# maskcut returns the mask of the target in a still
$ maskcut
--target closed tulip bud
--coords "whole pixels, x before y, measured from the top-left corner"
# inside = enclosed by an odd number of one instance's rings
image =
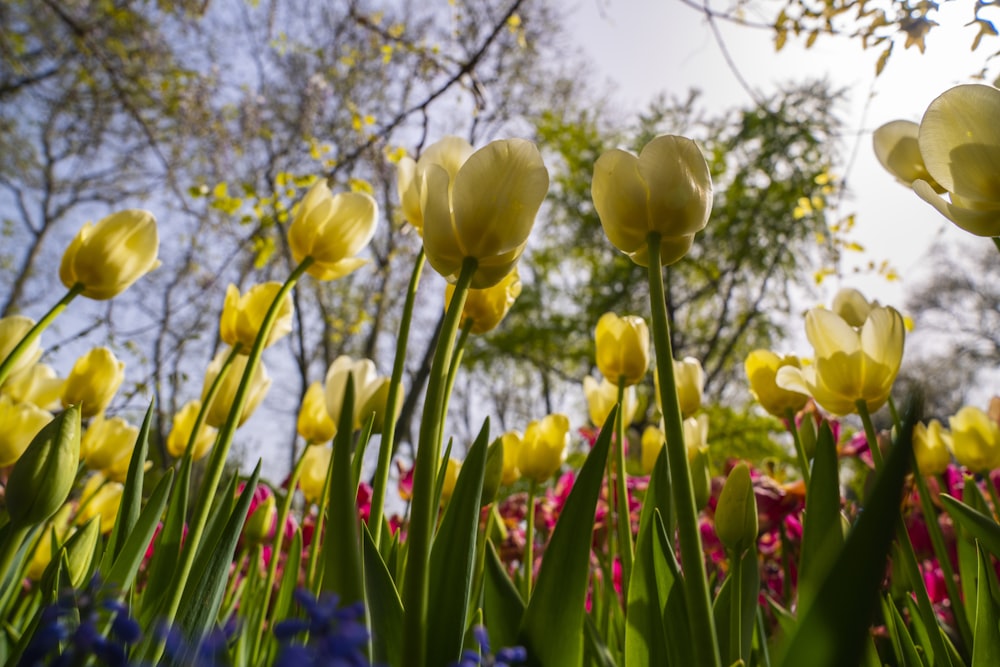
[[[642,380],[648,369],[650,358],[650,341],[648,328],[644,320],[637,316],[618,317],[616,314],[608,312],[599,319],[595,330],[597,367],[606,379],[616,385],[623,384],[627,386],[636,384]]]
[[[304,461],[302,465],[302,470],[299,482],[299,486],[308,504],[317,503],[321,497],[332,455],[332,447],[314,444],[308,446],[303,454]]]
[[[451,498],[460,472],[462,462],[453,458],[449,458],[445,466],[444,476],[442,485],[440,501],[441,505],[446,505]]]
[[[415,162],[411,157],[404,157],[397,163],[397,185],[400,202],[404,217],[419,233],[423,233],[423,221],[422,202],[424,187],[424,172],[429,164],[434,164],[443,168],[453,180],[460,168],[475,150],[466,140],[453,136],[447,136],[428,147]]]
[[[308,388],[304,396],[297,420],[297,432],[309,443],[321,443],[330,442],[336,433],[336,426],[331,418],[326,406],[326,397],[323,384],[319,382],[314,382]]]
[[[483,289],[472,289],[468,291],[467,298],[461,315],[461,326],[464,327],[471,322],[470,333],[483,334],[496,328],[505,316],[521,292],[521,283],[516,265],[513,270],[496,285]],[[454,291],[454,285],[447,283],[445,294],[445,309],[450,304]]]
[[[91,350],[77,360],[64,384],[62,400],[63,406],[80,404],[82,418],[89,418],[103,412],[108,406],[124,380],[124,362],[119,361],[111,350],[105,347],[99,347]]]
[[[220,322],[220,337],[227,345],[234,346],[240,342],[240,353],[249,354],[268,311],[281,289],[282,284],[278,282],[270,282],[253,286],[246,294],[241,296],[236,285],[228,285]],[[294,308],[290,292],[282,300],[277,316],[270,330],[265,346],[269,347],[291,331]]]
[[[36,525],[51,517],[66,500],[75,480],[79,460],[81,420],[79,406],[73,406],[58,415],[38,433],[14,465],[6,487],[6,500],[11,523],[16,526]]]
[[[589,414],[592,423],[599,428],[603,427],[611,410],[617,404],[619,387],[605,378],[599,382],[590,376],[584,378],[583,387]],[[638,402],[635,386],[629,386],[624,389],[622,415],[624,424],[629,424],[633,421],[638,408]]]
[[[352,377],[355,395],[354,430],[360,429],[363,421],[371,417],[371,410],[363,414],[370,398],[382,386],[382,379],[378,377],[374,362],[368,359],[355,360],[348,356],[343,355],[335,359],[328,370],[325,383],[326,404],[327,410],[334,424],[339,423],[348,376]],[[384,398],[382,411],[384,415]]]
[[[206,423],[217,428],[222,427],[226,422],[247,364],[248,357],[237,354],[222,380],[219,389],[206,414]],[[250,386],[245,405],[239,421],[240,426],[251,416],[266,395],[272,382],[262,362],[259,362],[250,381]],[[228,347],[220,351],[207,368],[203,387],[202,400],[204,401],[210,388],[230,353]]]
[[[10,376],[0,392],[8,396],[15,402],[31,403],[45,410],[51,410],[58,409],[61,405],[61,399],[63,392],[64,381],[58,377],[54,369],[45,364],[35,364]]]
[[[641,463],[643,474],[647,475],[651,474],[655,466],[656,461],[665,444],[665,437],[662,431],[656,426],[649,425],[644,430],[641,437]]]
[[[964,466],[974,473],[984,473],[1000,467],[1000,427],[981,410],[972,406],[965,406],[949,419],[952,452],[958,463]]]
[[[81,283],[84,287],[83,296],[97,300],[111,299],[125,290],[141,277],[159,266],[160,262],[157,258],[159,241],[155,218],[149,211],[132,209],[119,212],[104,218],[95,225],[86,223],[64,253],[60,267],[60,278],[67,289]]]
[[[52,414],[30,403],[17,403],[13,401],[6,395],[0,395],[0,423],[3,427],[0,431],[0,468],[9,466],[16,462],[27,448],[33,439],[53,418]]]
[[[100,474],[94,474],[87,480],[81,493],[79,505],[74,521],[78,526],[86,523],[95,517],[100,517],[101,533],[106,534],[110,533],[115,525],[124,487],[121,483],[107,480]]]
[[[918,143],[919,124],[911,121],[897,120],[882,125],[873,132],[873,143],[876,156],[881,165],[902,184],[908,187],[916,180],[926,181],[935,192],[941,193],[945,191],[929,174],[923,160]]]
[[[699,410],[701,406],[705,379],[704,372],[700,362],[696,358],[687,357],[681,361],[674,360],[673,364],[678,397],[682,417],[687,418],[691,416]],[[656,397],[660,396],[658,385],[658,374],[656,378],[657,384]]]
[[[706,226],[712,207],[712,182],[707,163],[696,144],[688,138],[674,136],[658,136],[645,146],[638,157],[616,148],[602,154],[595,164],[591,192],[593,201],[605,232],[612,244],[639,265],[648,266],[648,238],[652,231],[660,235],[660,265],[669,265],[681,259],[691,247],[695,234]]]
[[[751,352],[745,362],[745,369],[752,394],[767,412],[777,417],[784,418],[789,410],[796,413],[803,408],[810,398],[807,394],[780,388],[776,381],[779,369],[785,366],[801,368],[801,363],[797,357],[791,356],[781,357],[768,350],[759,349]]]
[[[524,249],[538,211],[548,190],[549,177],[535,144],[520,138],[493,142],[470,155],[454,174],[448,170],[453,165],[430,163],[423,167],[421,203],[425,252],[430,265],[450,282],[456,282],[466,258],[477,259],[477,268],[470,287],[480,289],[494,286],[512,271]]]
[[[243,532],[244,537],[252,544],[260,544],[270,540],[277,518],[277,508],[274,494],[268,494],[256,507],[247,519]]]
[[[382,377],[369,389],[371,390],[358,412],[359,425],[366,423],[368,418],[373,417],[372,433],[382,434],[384,429],[390,388],[390,378]],[[397,392],[397,397],[394,414],[398,415],[402,407],[403,397],[402,392]]]
[[[541,420],[530,422],[525,432],[520,448],[518,459],[518,465],[521,475],[539,483],[543,483],[552,477],[561,467],[569,441],[569,419],[563,414],[553,414],[545,417]]]
[[[503,464],[502,485],[509,486],[513,484],[520,478],[521,474],[518,466],[522,441],[522,437],[519,431],[511,431],[502,435],[501,439],[503,446]]]
[[[732,469],[721,492],[714,516],[716,533],[719,539],[727,549],[738,557],[755,544],[758,530],[758,519],[753,484],[748,466],[743,462]]]
[[[75,529],[71,527],[71,522],[73,506],[67,503],[63,505],[49,521],[45,527],[34,549],[26,571],[26,576],[32,581],[40,581],[48,565],[52,560],[53,553],[58,553],[70,532]]]
[[[107,477],[124,478],[140,430],[120,417],[109,419],[98,416],[90,423],[81,440],[81,458],[89,469],[103,472]]]
[[[912,436],[914,453],[920,475],[931,476],[941,474],[946,470],[951,461],[950,449],[947,443],[950,439],[950,434],[944,431],[941,424],[938,420],[931,420],[926,426],[921,422],[915,423]]]
[[[178,458],[184,455],[201,406],[201,400],[192,400],[185,404],[174,416],[171,430],[167,439],[167,450],[171,456]],[[217,436],[217,430],[203,423],[193,446],[192,459],[196,461],[204,457],[213,445]]]
[[[30,318],[19,315],[11,315],[0,319],[0,363],[6,360],[9,355],[31,329],[35,326],[35,322]],[[42,352],[37,337],[28,347],[21,352],[20,356],[9,372],[7,384],[3,384],[5,392],[12,376],[34,365],[41,356]]]
[[[288,230],[288,240],[294,260],[300,263],[307,255],[315,261],[306,271],[319,280],[327,281],[337,279],[347,275],[364,265],[366,261],[355,256],[369,244],[374,235],[378,217],[378,207],[376,201],[367,194],[355,192],[332,194],[325,180],[321,179],[313,185],[298,207],[293,221]]]
[[[921,121],[918,136],[919,149],[928,173],[948,193],[950,201],[937,194],[933,181],[917,180],[912,183],[913,191],[959,227],[975,235],[993,237],[1000,236],[1000,183],[995,176],[1000,170],[1000,129],[996,121],[1000,114],[1000,90],[989,85],[972,84],[956,86],[943,93],[930,104]]]

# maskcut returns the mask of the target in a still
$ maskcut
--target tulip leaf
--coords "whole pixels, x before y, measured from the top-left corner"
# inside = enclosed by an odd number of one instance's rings
[[[547,667],[579,667],[582,659],[582,639],[581,635],[590,567],[590,554],[596,505],[602,487],[604,470],[613,429],[605,428],[601,432],[578,475],[553,532],[542,560],[534,591],[523,616],[517,642],[528,650],[528,665],[543,665]],[[613,423],[618,409],[613,408],[606,423]]]
[[[173,471],[169,469],[157,484],[132,529],[123,540],[119,554],[103,576],[108,585],[123,591],[130,588],[155,532],[172,487]]]
[[[366,590],[366,599],[370,615],[374,663],[378,664],[397,665],[402,663],[402,637],[399,630],[403,622],[403,606],[389,570],[380,555],[366,524],[362,524],[363,553]]]
[[[152,401],[147,410],[134,447],[121,497],[116,520],[109,539],[105,557],[106,562],[102,563],[101,571],[105,571],[107,567],[120,553],[126,536],[132,532],[140,513],[146,460],[148,451],[148,439],[153,412]]]
[[[903,600],[905,604],[912,628],[911,635],[916,636],[914,642],[916,646],[922,647],[924,650],[923,654],[929,657],[924,661],[934,664],[934,655],[930,653],[930,649],[932,640],[928,631],[928,627],[920,613],[920,610],[912,595],[904,595]],[[942,639],[946,638],[946,634],[943,630],[937,623],[935,618],[935,622],[932,628],[932,632],[938,632]]]
[[[940,497],[944,507],[954,522],[976,539],[985,550],[996,557],[1000,558],[1000,526],[992,517],[975,510],[947,494],[942,493]]]
[[[807,495],[799,567],[798,590],[800,612],[808,608],[843,544],[843,530],[841,522],[841,499],[836,449],[830,426],[825,421],[820,427],[817,439],[811,477]]]
[[[971,621],[976,617],[977,597],[978,548],[976,538],[949,510],[948,494],[941,494],[943,507],[950,517],[955,528],[958,564],[962,601],[967,617]],[[982,494],[973,477],[966,477],[962,494],[962,505],[985,516],[989,512]],[[963,510],[956,507],[955,515]]]
[[[375,414],[373,412],[363,425],[362,429],[353,453],[352,466],[352,479],[353,487],[357,489],[359,485],[363,467],[364,456],[370,441],[375,418]]]
[[[435,611],[428,618],[427,665],[446,665],[458,660],[461,652],[472,585],[481,500],[489,440],[489,420],[486,419],[477,438],[466,456],[432,545],[429,568],[429,608]]]
[[[662,446],[650,475],[649,481],[640,511],[639,520],[639,533],[642,534],[647,524],[652,523],[654,511],[658,511],[665,525],[672,525],[671,513],[672,509],[671,501],[669,462],[665,447]]]
[[[294,593],[298,583],[298,576],[285,576],[281,578],[277,594],[274,599],[274,604],[269,616],[271,623],[289,618],[292,607]],[[285,573],[299,572],[302,558],[303,540],[300,527],[296,527],[292,536],[287,553],[287,559],[282,567]],[[266,650],[275,650],[276,644],[273,632],[265,632],[263,636],[266,643]],[[273,656],[266,660],[266,664],[273,664]],[[261,654],[267,656],[268,652]]]
[[[919,652],[903,617],[891,597],[885,596],[882,603],[887,629],[898,658],[899,664],[917,667],[927,665],[926,653]]]
[[[492,646],[511,646],[515,644],[525,609],[525,605],[517,588],[508,575],[496,551],[494,544],[491,540],[487,540],[484,586],[484,605],[485,621]]]
[[[977,604],[971,667],[991,667],[1000,664],[1000,612],[997,607],[999,596],[997,579],[990,559],[981,544],[979,548]]]
[[[586,656],[588,665],[594,665],[597,667],[617,667],[617,664],[609,649],[604,642],[601,633],[594,623],[592,616],[588,614],[584,616],[584,624],[583,628],[585,656]],[[651,665],[663,663],[633,663],[636,664],[646,664]]]
[[[147,573],[146,588],[141,598],[144,623],[148,626],[152,622],[163,593],[170,589],[176,566],[179,561],[185,528],[185,522],[190,484],[190,474],[192,461],[189,455],[182,459],[177,479],[177,485],[170,496],[163,522],[163,528],[156,540]]]
[[[659,510],[654,510],[646,514],[646,525],[641,525],[636,544],[636,557],[629,585],[627,605],[627,623],[625,633],[625,663],[636,665],[671,665],[668,648],[669,638],[664,629],[667,625],[664,614],[672,587],[679,588],[676,564],[672,568],[673,554],[664,554],[663,541],[658,534],[662,527]],[[662,451],[658,459],[666,460]]]
[[[760,575],[757,551],[755,547],[746,549],[737,566],[740,568],[739,585],[741,626],[740,635],[741,646],[738,653],[731,647],[732,601],[734,576],[732,570],[725,580],[713,604],[713,611],[721,656],[733,657],[730,663],[735,662],[737,654],[746,660],[751,651],[760,584]]]

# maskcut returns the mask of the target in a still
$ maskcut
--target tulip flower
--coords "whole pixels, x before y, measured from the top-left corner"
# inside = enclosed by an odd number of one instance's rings
[[[447,462],[441,492],[440,502],[442,506],[449,502],[455,488],[461,467],[461,461],[454,458],[449,458]]]
[[[225,424],[246,367],[248,356],[237,355],[222,380],[217,393],[207,411],[205,420],[208,425],[219,428]],[[271,384],[271,380],[263,363],[259,363],[250,382],[250,388],[239,422],[240,426],[251,416],[266,395]],[[229,348],[223,348],[212,361],[206,370],[201,400],[204,401],[210,388],[230,353]]]
[[[20,315],[11,315],[0,319],[0,362],[4,361],[29,331],[35,326],[35,322],[30,318]],[[8,378],[34,365],[43,353],[36,338],[22,353],[20,357],[10,370]]]
[[[518,465],[522,440],[522,436],[520,432],[516,431],[509,431],[501,436],[503,447],[503,462],[502,483],[505,487],[513,484],[520,478],[521,474]]]
[[[307,503],[311,504],[319,501],[321,497],[332,455],[332,447],[314,444],[307,447],[303,455],[302,473],[299,479],[299,486],[302,491]]]
[[[63,394],[64,379],[59,379],[54,369],[46,364],[37,364],[33,365],[11,375],[0,391],[16,402],[25,402],[32,403],[45,410],[58,409],[61,405],[61,398]]]
[[[269,282],[253,286],[245,295],[241,296],[237,287],[231,284],[228,286],[221,316],[220,327],[220,338],[231,347],[241,343],[240,353],[248,354],[253,346],[266,314],[282,287],[280,282]],[[293,302],[289,292],[284,298],[264,347],[270,346],[292,330]]]
[[[423,223],[422,200],[424,188],[424,172],[429,164],[438,165],[446,171],[451,179],[454,179],[460,168],[473,153],[474,149],[466,140],[453,136],[447,136],[428,147],[416,161],[406,155],[397,163],[397,187],[403,215],[419,233],[423,233]]]
[[[854,328],[837,314],[822,308],[811,309],[806,315],[806,334],[815,351],[815,363],[807,367],[783,366],[778,370],[776,382],[779,388],[811,395],[822,408],[836,415],[842,416],[856,412],[858,401],[864,401],[869,413],[876,411],[887,401],[902,360],[905,332],[902,316],[892,307],[877,307],[872,309],[860,331]]]
[[[149,211],[132,209],[115,213],[99,221],[96,225],[87,222],[70,244],[63,256],[60,267],[60,278],[67,289],[79,284],[83,285],[82,295],[95,300],[106,300],[117,296],[144,275],[159,266],[160,262],[157,258],[159,242],[156,220]]]
[[[455,173],[448,170],[455,165],[429,163],[424,167],[421,200],[424,245],[427,258],[432,267],[450,282],[456,282],[466,258],[477,259],[477,269],[471,280],[471,288],[482,289],[495,285],[511,272],[524,249],[536,215],[548,190],[549,177],[535,144],[521,139],[507,139],[493,142],[469,156]]]
[[[100,471],[109,477],[116,478],[125,476],[134,447],[138,438],[139,429],[119,417],[107,419],[99,415],[90,423],[81,440],[80,451],[80,458],[91,470]]]
[[[354,393],[354,414],[353,427],[357,431],[376,408],[373,404],[365,412],[369,399],[381,388],[382,380],[378,375],[373,361],[366,359],[355,360],[348,356],[343,355],[334,360],[327,372],[325,386],[327,410],[334,425],[339,423],[348,376],[353,377]]]
[[[372,434],[382,434],[385,426],[385,418],[387,411],[391,380],[387,377],[380,377],[369,390],[368,394],[357,413],[359,428],[369,417],[373,417],[372,428]],[[395,414],[399,415],[404,399],[403,393],[399,392],[396,397]]]
[[[294,218],[288,230],[288,239],[294,261],[301,263],[307,255],[313,259],[313,263],[306,271],[319,280],[327,281],[337,279],[347,275],[364,265],[366,260],[355,257],[373,238],[378,217],[378,207],[376,201],[366,193],[352,192],[332,194],[325,180],[321,178],[309,191],[298,207]]]
[[[98,347],[91,350],[77,360],[63,386],[62,405],[67,406],[80,403],[82,418],[89,418],[103,412],[110,403],[123,381],[125,364],[117,359],[112,351],[105,347]]]
[[[661,429],[653,425],[649,425],[644,430],[642,434],[640,443],[641,447],[641,466],[644,474],[647,475],[651,474],[655,466],[656,461],[665,444],[665,437]]]
[[[857,328],[862,327],[872,309],[881,305],[876,301],[869,302],[858,290],[851,288],[842,288],[836,293],[830,309],[839,316],[851,326]]]
[[[14,402],[8,395],[0,395],[0,423],[4,426],[0,431],[0,469],[9,466],[17,461],[34,438],[46,424],[52,421],[53,415],[31,403],[21,402]]]
[[[516,266],[510,273],[494,286],[482,289],[470,289],[462,312],[460,325],[464,327],[471,322],[471,333],[482,334],[495,329],[508,312],[521,291],[521,283]],[[445,290],[445,310],[449,307],[455,288],[453,284],[447,284]]]
[[[583,388],[588,406],[589,415],[592,423],[599,428],[603,426],[612,408],[618,402],[618,386],[604,378],[600,382],[589,376],[584,378]],[[638,402],[635,386],[629,386],[624,389],[622,412],[623,423],[627,425],[633,421],[638,408]]]
[[[751,352],[745,362],[745,369],[752,395],[768,413],[783,419],[789,410],[796,413],[805,406],[809,399],[809,394],[783,389],[777,385],[776,378],[781,367],[788,366],[801,369],[801,364],[798,358],[794,356],[781,357],[768,350],[759,349]]]
[[[596,362],[599,370],[606,379],[617,385],[621,382],[626,386],[637,384],[646,374],[650,359],[650,341],[648,328],[644,320],[637,316],[629,316],[621,317],[609,312],[600,317],[595,330],[596,348]]]
[[[74,520],[75,525],[83,525],[96,516],[100,517],[102,534],[107,534],[111,532],[115,524],[124,487],[121,483],[107,480],[100,474],[94,474],[87,480],[81,493],[78,510]]]
[[[525,432],[518,456],[518,468],[522,476],[526,477],[538,483],[543,483],[553,476],[559,469],[565,456],[565,451],[569,443],[569,418],[561,414],[551,414],[540,420],[530,422]]]
[[[950,446],[951,436],[943,428],[941,423],[934,418],[926,426],[921,422],[915,423],[912,436],[914,453],[920,474],[927,476],[937,475],[943,473],[951,462]]]
[[[673,360],[674,374],[682,417],[686,419],[698,411],[701,406],[705,379],[703,369],[700,362],[692,357],[687,357],[682,360]],[[660,396],[658,373],[654,377],[657,398]]]
[[[326,397],[323,384],[319,382],[314,382],[308,388],[303,398],[297,421],[297,432],[309,443],[321,443],[330,442],[336,433],[336,426],[332,419],[326,406]]]
[[[936,193],[946,192],[929,174],[923,160],[918,143],[919,124],[910,121],[898,120],[882,125],[873,132],[873,143],[876,156],[883,167],[901,183],[909,187],[917,180],[926,181]]]
[[[758,530],[758,520],[755,496],[749,468],[746,463],[742,462],[731,470],[720,494],[714,517],[716,534],[725,547],[737,557],[741,555],[756,542]]]
[[[974,473],[984,473],[1000,467],[1000,428],[984,411],[972,406],[965,406],[949,419],[952,452],[958,463],[964,466]]]
[[[26,571],[26,577],[35,582],[40,581],[52,557],[53,552],[57,553],[68,536],[75,530],[70,523],[72,516],[73,508],[72,504],[68,503],[61,507],[49,521],[42,532],[38,542],[34,549]]]
[[[683,137],[665,135],[657,137],[645,146],[638,157],[618,149],[607,151],[595,163],[591,192],[593,201],[605,232],[612,244],[641,266],[648,266],[647,238],[652,231],[660,234],[660,261],[662,265],[672,264],[684,256],[690,248],[695,234],[707,225],[712,206],[712,184],[707,162],[694,142]]]
[[[949,193],[950,202],[938,194],[932,181],[917,180],[911,185],[916,194],[936,208],[940,213],[964,230],[979,236],[1000,237],[1000,182],[995,175],[1000,172],[1000,125],[996,122],[1000,114],[1000,90],[988,85],[972,84],[957,86],[943,93],[930,104],[921,121],[918,140],[921,156],[932,179]]]
[[[200,400],[192,400],[187,403],[174,415],[171,430],[167,438],[167,450],[171,456],[178,458],[184,455],[193,428],[202,404]],[[193,446],[192,459],[196,461],[204,457],[215,442],[217,435],[216,429],[203,423]]]
[[[711,495],[711,475],[709,467],[707,438],[709,427],[708,415],[703,414],[698,416],[685,419],[683,425],[684,438],[696,506],[701,509],[706,506]]]
[[[14,465],[6,483],[5,494],[10,523],[15,530],[43,522],[53,515],[66,500],[74,484],[79,463],[81,418],[79,406],[72,406],[55,417],[39,431]]]

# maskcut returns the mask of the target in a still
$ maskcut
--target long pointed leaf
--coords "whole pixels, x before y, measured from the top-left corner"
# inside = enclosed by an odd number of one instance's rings
[[[518,632],[525,610],[525,605],[516,587],[507,574],[492,541],[488,539],[485,568],[484,589],[484,614],[491,645],[501,647],[516,645]]]
[[[164,593],[169,589],[180,555],[184,534],[187,505],[190,483],[191,459],[187,457],[182,460],[175,487],[169,498],[166,513],[163,518],[163,527],[156,541],[149,565],[146,588],[141,599],[143,625],[150,627],[154,619],[154,615]]]
[[[627,605],[627,622],[625,636],[625,664],[642,665],[670,665],[667,634],[663,632],[666,622],[664,614],[671,590],[678,581],[676,574],[668,565],[658,533],[662,526],[662,521],[654,521],[654,514],[659,520],[659,512],[654,510],[640,529],[636,545],[636,557],[629,585]],[[665,456],[662,451],[659,458],[666,462]]]
[[[134,446],[118,510],[116,521],[109,539],[104,562],[101,569],[105,571],[110,564],[121,552],[126,536],[132,532],[140,514],[144,479],[145,463],[148,451],[148,439],[153,411],[152,401],[147,410]]]
[[[841,499],[836,449],[830,426],[825,422],[821,425],[817,441],[813,466],[806,502],[798,580],[799,611],[807,610],[844,542],[840,514]]]
[[[989,557],[980,546],[979,553],[977,606],[972,657],[972,667],[994,667],[1000,664],[1000,613],[997,608],[997,587],[996,576]]]
[[[123,591],[130,587],[152,539],[166,503],[172,486],[173,470],[168,470],[158,483],[130,532],[124,538],[118,555],[105,576],[107,584],[114,586]]]
[[[381,557],[366,524],[362,524],[362,530],[364,557],[364,569],[366,581],[366,594],[370,617],[374,661],[379,664],[394,665],[402,664],[402,637],[398,629],[402,626],[403,610],[400,598],[389,571]]]
[[[955,523],[959,525],[976,539],[984,549],[995,557],[1000,558],[1000,526],[993,518],[973,509],[967,505],[947,494],[941,493],[941,500],[944,507]]]

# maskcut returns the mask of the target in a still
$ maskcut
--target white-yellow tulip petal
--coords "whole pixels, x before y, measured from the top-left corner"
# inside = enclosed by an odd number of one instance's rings
[[[805,320],[806,335],[813,347],[817,358],[827,357],[839,352],[849,355],[860,352],[861,344],[859,335],[848,323],[839,316],[831,311],[823,308],[815,308],[808,311]]]
[[[937,192],[945,192],[944,188],[932,180],[926,168],[918,144],[919,125],[913,121],[898,120],[884,124],[873,132],[873,145],[876,156],[882,166],[907,187],[915,180],[928,180]]]
[[[919,197],[936,208],[940,213],[962,229],[977,236],[988,237],[1000,236],[1000,206],[980,209],[966,208],[948,201],[936,193],[931,185],[924,181],[918,180],[913,183],[912,188]]]
[[[648,217],[646,213],[649,194],[639,168],[638,158],[622,150],[614,149],[602,154],[595,164],[592,185],[592,200],[601,220],[604,230],[612,244],[620,250],[631,255],[641,248],[645,249],[649,229],[646,223]]]
[[[649,142],[643,149],[638,159],[639,169],[648,191],[648,227],[667,236],[681,238],[701,230],[706,226],[712,207],[712,195],[711,176],[706,162],[697,145],[689,139],[676,136],[660,136]]]

